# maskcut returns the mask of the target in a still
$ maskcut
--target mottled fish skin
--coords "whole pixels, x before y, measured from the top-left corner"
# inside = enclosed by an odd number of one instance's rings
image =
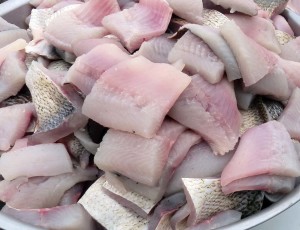
[[[240,110],[242,117],[242,123],[240,131],[240,137],[244,133],[249,129],[255,126],[257,126],[265,122],[265,121],[260,114],[260,112],[258,108],[252,105],[253,106],[250,106],[248,110]]]
[[[267,115],[267,121],[276,120],[279,118],[284,109],[284,107],[282,103],[281,102],[266,98],[262,98],[262,102],[263,108],[265,112]]]
[[[233,193],[229,195],[225,195],[222,191],[221,186],[220,179],[183,178],[182,180],[185,188],[185,193],[187,197],[188,205],[195,210],[195,213],[191,213],[188,219],[188,224],[194,224],[198,223],[207,219],[211,216],[219,212],[227,210],[232,209],[242,212],[245,217],[256,212],[260,210],[262,206],[263,197],[263,193],[259,191],[245,191],[241,192]]]
[[[38,117],[38,126],[37,132],[46,132],[50,130],[54,129],[60,126],[65,120],[69,116],[74,113],[76,109],[68,99],[62,93],[54,83],[39,67],[37,62],[33,62],[30,67],[27,74],[26,79],[26,83],[30,90],[32,96],[33,102],[35,106]]]
[[[280,14],[284,9],[288,2],[288,0],[254,0],[254,1],[262,10],[267,12],[269,17],[274,16],[272,15]]]
[[[65,72],[68,71],[71,66],[71,64],[62,60],[57,60],[59,61],[54,61],[49,64],[47,68],[50,70],[57,71],[61,71]]]
[[[29,94],[18,94],[18,95],[10,97],[2,102],[0,104],[0,108],[2,107],[13,106],[11,105],[22,104],[31,103],[32,101],[31,95]]]
[[[207,9],[203,9],[202,18],[203,16],[202,23],[205,25],[213,27],[218,29],[219,28],[226,22],[229,21],[228,17],[227,17],[223,14],[220,12],[216,10]]]
[[[295,39],[295,37],[285,32],[279,30],[275,30],[275,35],[280,45],[284,45],[288,43],[290,41],[294,39]]]

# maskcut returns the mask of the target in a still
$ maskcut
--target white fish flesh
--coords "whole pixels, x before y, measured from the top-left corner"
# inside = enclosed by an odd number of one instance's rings
[[[120,11],[119,6],[116,0],[107,0],[101,1],[95,0],[91,0],[81,5],[73,5],[66,7],[61,10],[57,12],[48,20],[44,36],[48,42],[56,47],[65,51],[72,52],[72,44],[81,40],[91,38],[100,38],[107,34],[107,30],[103,28],[101,22],[104,17],[109,14],[114,13]],[[59,28],[65,28],[62,30]]]
[[[82,130],[81,129],[75,132],[74,133],[75,137],[77,137],[80,142],[84,147],[86,150],[95,155],[99,146],[99,144],[93,142],[86,129]]]
[[[298,155],[289,134],[283,125],[277,121],[271,121],[252,128],[245,132],[242,136],[236,151],[233,157],[224,169],[221,176],[221,181],[223,187],[237,180],[253,176],[264,175],[264,174],[291,177],[298,177],[300,174],[300,164]]]
[[[236,0],[211,0],[214,4],[219,5],[226,9],[230,8],[230,13],[234,13],[237,12],[243,13],[247,15],[254,16],[258,14],[258,7],[254,1],[252,0],[242,0],[244,1]]]
[[[281,52],[280,56],[284,59],[293,61],[298,62],[300,62],[300,37],[298,37],[288,42],[281,47],[282,52]]]
[[[0,160],[0,173],[5,180],[12,180],[18,177],[24,177],[47,176],[54,176],[65,173],[71,173],[73,170],[71,159],[66,149],[63,144],[42,144],[40,145],[30,146],[7,152],[2,154]]]
[[[140,0],[139,3],[128,9],[123,10],[120,12],[106,16],[102,21],[103,26],[111,33],[117,36],[128,50],[132,52],[139,48],[143,41],[148,40],[154,37],[164,34],[167,29],[169,23],[172,15],[172,10],[168,4],[165,0]]]
[[[84,95],[88,95],[91,91],[95,83],[101,76],[105,71],[117,64],[123,61],[130,59],[129,55],[114,44],[103,44],[96,47],[86,54],[78,57],[73,65],[67,73],[64,78],[63,82],[64,84],[71,83],[77,87]]]
[[[277,30],[282,31],[292,36],[294,36],[294,32],[290,26],[285,18],[281,15],[277,15],[272,18],[272,19],[274,26],[276,29]]]
[[[183,132],[185,128],[176,122],[170,120],[166,120],[156,135],[151,140],[134,134],[110,129],[104,137],[95,156],[94,161],[98,168],[104,171],[115,172],[128,177],[137,182],[151,186],[156,186],[167,162],[170,151],[173,145],[176,141],[179,135]]]
[[[64,229],[73,230],[80,230],[84,229],[87,230],[91,230],[95,229],[95,223],[91,217],[80,204],[74,204],[70,205],[60,206],[48,209],[15,209],[8,206],[4,206],[1,212],[6,214],[26,223],[36,226],[42,227],[48,229],[60,230]]]
[[[29,42],[30,40],[27,31],[23,29],[17,29],[15,30],[9,30],[0,32],[0,48],[2,48],[14,42],[19,39],[26,40],[24,41]]]
[[[192,77],[192,82],[181,95],[172,108],[169,113],[171,117],[187,127],[190,128],[200,135],[203,139],[207,141],[213,150],[214,153],[223,155],[234,148],[238,140],[240,126],[241,124],[241,116],[238,110],[237,104],[232,85],[225,79],[218,83],[213,85],[204,80],[201,76],[196,75]]]
[[[30,103],[26,103],[28,104],[23,104],[10,106],[2,108],[0,108],[0,117],[1,121],[0,132],[0,150],[5,151],[9,150],[10,147],[13,146],[17,139],[19,139],[23,137],[29,125],[31,120],[35,113],[34,106]]]
[[[153,63],[141,56],[122,62],[103,73],[101,77],[97,81],[92,89],[91,93],[86,98],[82,108],[83,114],[87,116],[102,125],[106,127],[129,132],[137,134],[147,138],[153,137],[160,127],[166,115],[179,96],[191,81],[190,77],[170,65],[162,63]],[[145,68],[151,70],[145,72]]]
[[[204,77],[206,81],[210,82],[212,84],[218,83],[222,78],[224,74],[224,65],[221,60],[217,57],[208,45],[200,38],[195,35],[188,30],[176,43],[170,52],[168,58],[169,62],[172,63],[180,59],[184,62],[187,71],[192,74],[199,74]]]
[[[189,204],[186,204],[183,206],[178,210],[174,213],[170,219],[170,225],[172,229],[178,229],[180,225],[186,225],[186,220],[190,213],[190,209],[188,205]]]
[[[299,115],[300,103],[299,105],[300,95],[300,90],[299,88],[295,88],[292,95],[289,100],[287,105],[278,120],[280,122],[284,125],[287,130],[292,138],[299,140],[300,140],[299,123],[298,124]]]
[[[62,206],[75,204],[77,203],[79,199],[82,195],[84,191],[84,184],[80,183],[78,183],[71,188],[65,192],[60,201],[58,205],[58,206]]]

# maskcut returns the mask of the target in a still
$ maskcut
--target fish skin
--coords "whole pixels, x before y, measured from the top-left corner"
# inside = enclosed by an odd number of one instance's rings
[[[71,64],[62,60],[57,60],[59,61],[54,61],[50,62],[48,66],[47,65],[47,69],[51,70],[52,71],[58,71],[67,72],[71,66]]]
[[[216,10],[207,9],[203,9],[203,11],[202,18],[203,16],[202,22],[204,25],[213,27],[214,28],[219,29],[225,22],[229,21],[228,17],[227,17],[223,14],[220,12]]]
[[[262,192],[258,191],[253,191],[239,192],[228,195],[225,195],[222,191],[220,179],[212,179],[190,178],[182,178],[184,186],[184,191],[187,198],[187,203],[190,208],[191,212],[188,218],[187,223],[189,226],[194,225],[209,218],[211,216],[221,211],[232,209],[242,212],[246,216],[250,214],[250,213],[254,213],[260,210],[262,206]],[[261,202],[253,202],[257,200]]]
[[[0,104],[0,108],[10,106],[17,104],[22,104],[31,103],[32,101],[31,95],[29,94],[18,94],[18,95],[10,97],[2,102]]]
[[[275,35],[280,45],[284,45],[293,40],[294,38],[295,40],[295,37],[285,32],[279,30],[275,30]]]
[[[265,16],[270,18],[275,15],[279,14],[284,10],[288,3],[288,0],[254,0],[254,1],[258,6],[262,12],[258,14],[266,15]]]

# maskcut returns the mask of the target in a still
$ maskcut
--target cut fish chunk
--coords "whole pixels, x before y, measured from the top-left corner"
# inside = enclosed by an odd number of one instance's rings
[[[292,95],[289,100],[287,105],[278,120],[280,122],[284,125],[287,130],[292,138],[299,140],[300,140],[299,122],[300,100],[300,90],[299,88],[295,88]]]
[[[225,22],[229,21],[228,17],[227,17],[223,14],[220,12],[216,10],[210,9],[203,9],[203,12],[202,17],[203,17],[202,21],[203,25],[204,25],[219,29]],[[211,0],[207,0],[209,1]]]
[[[66,7],[68,8],[73,7],[70,9],[63,8],[61,11],[56,12],[49,20],[44,35],[49,42],[56,47],[65,51],[72,52],[72,44],[81,40],[91,38],[100,38],[107,34],[107,30],[102,27],[101,21],[105,16],[119,11],[119,6],[116,0],[105,0],[101,1],[95,0],[91,0],[83,4]],[[59,28],[65,28],[62,30]]]
[[[224,156],[216,156],[212,151],[210,147],[205,142],[201,142],[190,149],[185,158],[182,162],[176,169],[173,176],[168,185],[166,193],[168,195],[178,192],[183,189],[182,184],[182,178],[207,178],[217,176],[219,176],[228,162],[229,162],[233,155],[233,152],[229,153]]]
[[[225,79],[217,84],[213,85],[204,80],[203,78],[198,75],[192,76],[192,82],[188,87],[181,95],[170,111],[169,116],[198,133],[202,137],[206,140],[213,149],[214,153],[223,155],[234,148],[238,140],[240,126],[241,124],[241,116],[238,110],[235,96],[232,85]]]
[[[60,86],[61,77],[57,72],[49,71],[37,62],[33,62],[26,76],[26,84],[29,89],[30,90],[37,114],[38,122],[38,126],[36,131],[33,135],[29,137],[29,144],[48,143],[54,142],[85,126],[88,120],[85,116],[81,114],[81,107],[83,100],[71,86]]]
[[[0,199],[4,202],[11,207],[16,208],[22,209],[49,208],[54,207],[58,205],[65,192],[79,182],[96,180],[98,172],[97,168],[90,168],[83,170],[77,167],[72,173],[68,173],[55,176],[51,177],[34,177],[29,179],[27,178],[21,177],[11,181],[4,180],[0,182]]]
[[[100,79],[98,79],[89,95],[85,99],[82,110],[85,115],[102,125],[108,127],[137,134],[147,138],[153,137],[160,127],[166,115],[179,96],[191,81],[190,77],[168,64],[153,63],[141,56],[122,62],[103,73]],[[152,71],[144,71],[148,69]]]
[[[133,180],[147,185],[156,186],[166,164],[171,148],[180,134],[184,131],[184,127],[176,122],[170,120],[166,120],[154,138],[150,139],[144,138],[137,135],[125,132],[110,129],[104,137],[96,154],[94,161],[97,166],[104,171],[116,172],[128,177]]]
[[[17,139],[19,139],[23,137],[30,123],[32,117],[35,113],[33,104],[29,103],[27,104],[23,104],[10,106],[2,108],[0,108],[0,117],[1,121],[0,132],[0,150],[5,151],[6,151],[15,143]]]
[[[291,177],[296,177],[300,175],[300,164],[298,155],[289,134],[281,123],[276,121],[270,121],[266,123],[250,129],[244,133],[237,149],[233,157],[223,171],[221,178],[222,186],[225,186],[237,180],[249,177],[267,174],[268,175],[286,176]]]
[[[80,204],[74,204],[72,205],[60,206],[48,209],[15,209],[10,207],[6,205],[1,211],[1,212],[13,217],[26,223],[36,226],[42,227],[48,229],[70,229],[79,230],[81,229],[90,230],[94,229],[94,223],[91,217]]]
[[[261,196],[261,192],[244,192],[234,193],[227,196],[222,193],[220,179],[186,178],[182,179],[184,186],[184,191],[187,198],[187,203],[190,208],[191,212],[188,218],[187,224],[189,226],[197,224],[220,212],[232,209],[243,212],[247,212],[249,208],[253,211],[259,211],[262,205],[262,198],[260,202],[252,202],[257,199],[257,196]],[[247,200],[247,202],[243,201]]]
[[[227,77],[230,81],[236,80],[241,78],[241,74],[238,65],[234,56],[230,48],[227,44],[224,39],[219,32],[219,31],[207,26],[203,26],[194,24],[187,24],[182,27],[188,29],[192,32],[192,33],[202,39],[212,50],[222,61],[224,63]]]
[[[170,6],[173,10],[176,15],[192,23],[199,23],[202,21],[201,18],[203,8],[203,4],[202,0],[190,0],[183,2],[180,0],[167,0]]]
[[[120,12],[104,17],[102,22],[105,28],[111,33],[119,37],[122,42],[127,49],[132,52],[139,48],[143,41],[162,35],[166,31],[172,15],[172,10],[168,4],[165,0],[140,0],[139,3],[128,9],[123,10]]]
[[[171,218],[170,221],[170,225],[172,229],[177,229],[180,225],[181,224],[186,222],[186,218],[189,216],[190,212],[190,210],[188,204],[186,204],[180,208]]]
[[[47,176],[54,176],[65,173],[69,173],[73,171],[71,159],[66,149],[63,144],[44,144],[40,145],[32,146],[22,148],[12,151],[7,152],[2,154],[0,160],[0,173],[5,180],[12,180],[18,177],[24,177]]]
[[[60,201],[58,206],[62,206],[76,204],[83,193],[84,189],[84,185],[81,183],[79,183],[73,186],[73,187],[66,191]]]
[[[286,20],[282,15],[276,15],[276,16],[272,18],[273,23],[276,29],[280,31],[282,31],[286,33],[292,35],[290,36],[294,36],[294,33],[292,29]]]
[[[116,201],[110,197],[105,192],[102,187],[106,180],[103,175],[91,186],[79,201],[91,216],[107,229],[138,230],[147,230],[148,220],[143,218],[126,208],[121,205]]]
[[[294,188],[296,179],[292,177],[279,176],[267,175],[257,175],[259,176],[254,176],[240,179],[233,182],[227,185],[222,187],[222,191],[226,194],[230,194],[239,191],[248,190],[258,190],[265,191],[271,193],[287,193],[291,192]]]
[[[281,52],[281,48],[279,43],[275,35],[275,29],[271,21],[268,20],[260,17],[259,16],[251,17],[243,15],[235,14],[229,14],[231,15],[226,15],[227,17],[235,22],[246,35],[252,39],[265,48],[278,54]]]
[[[168,56],[170,52],[174,46],[176,42],[173,40],[168,38],[168,34],[164,34],[164,35],[157,37],[153,38],[148,41],[143,42],[140,48],[134,55],[134,56],[141,55],[145,57],[151,61],[157,63],[169,63],[168,58]]]
[[[241,1],[237,0],[211,0],[214,4],[219,5],[226,9],[230,8],[230,13],[239,12],[252,16],[254,16],[258,14],[258,7],[254,1],[252,0],[245,0]]]
[[[93,86],[97,80],[101,77],[102,73],[109,69],[111,67],[123,61],[130,59],[129,55],[114,44],[103,44],[96,47],[89,52],[85,55],[78,57],[73,65],[65,76],[63,82],[64,84],[71,83],[77,87],[83,94],[87,95],[90,93]]]
[[[94,48],[99,45],[108,44],[113,44],[117,46],[124,51],[126,51],[124,47],[122,45],[117,38],[109,37],[105,37],[101,38],[89,39],[81,40],[73,44],[72,45],[72,49],[75,55],[78,57],[84,54],[86,54]]]
[[[14,42],[19,39],[26,40],[24,41],[29,42],[30,40],[27,31],[23,29],[15,29],[17,30],[12,30],[2,31],[0,34],[0,48],[2,48]]]
[[[290,41],[283,45],[281,48],[282,51],[280,55],[283,59],[289,60],[297,62],[300,62],[300,37],[297,37],[297,38]]]
[[[277,64],[278,60],[274,55],[263,47],[259,45],[246,35],[242,31],[233,21],[229,21],[224,24],[221,29],[221,33],[229,45],[233,52],[239,65],[242,76],[245,86],[249,86],[255,83],[261,79],[271,71],[273,67]]]
[[[184,62],[186,70],[187,70],[192,74],[199,74],[205,78],[209,82],[213,84],[218,83],[222,78],[224,74],[224,65],[222,62],[214,53],[204,41],[189,31],[187,31],[177,42],[169,54],[168,59],[170,63],[173,63],[180,59]]]
[[[9,52],[6,57],[0,68],[0,102],[12,96],[15,96],[21,89],[24,86],[25,82],[25,78],[27,70],[26,66],[24,62],[25,58],[25,53],[22,51],[18,51],[16,52]]]

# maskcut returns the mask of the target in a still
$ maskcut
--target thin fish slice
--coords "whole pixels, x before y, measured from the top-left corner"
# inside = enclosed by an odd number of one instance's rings
[[[82,195],[84,191],[84,185],[83,183],[79,183],[73,186],[73,187],[66,191],[60,201],[58,206],[62,206],[75,204],[77,203],[79,199]]]
[[[173,9],[174,14],[184,19],[189,22],[194,23],[200,23],[201,21],[201,16],[203,8],[203,4],[202,0],[190,0],[183,2],[180,0],[167,0],[167,1],[172,9]]]
[[[252,0],[245,0],[241,1],[237,0],[211,0],[214,4],[219,5],[226,9],[230,8],[230,13],[240,12],[251,16],[254,16],[258,14],[258,8],[254,1]]]
[[[216,84],[211,84],[198,75],[192,76],[192,82],[182,94],[169,112],[169,116],[198,133],[203,139],[207,141],[212,148],[214,153],[223,155],[233,149],[238,140],[240,126],[241,124],[241,119],[232,85],[226,79],[222,79],[222,81]],[[189,117],[185,115],[189,113]]]
[[[235,56],[240,69],[245,86],[247,87],[256,83],[271,71],[278,61],[274,54],[270,52],[263,47],[259,45],[254,41],[242,32],[242,30],[237,26],[235,22],[229,21],[224,24],[221,28],[221,33],[232,50]]]
[[[117,36],[122,42],[125,47],[131,52],[132,52],[139,48],[143,41],[148,40],[157,36],[162,35],[166,31],[172,15],[172,10],[167,2],[163,0],[140,0],[139,3],[130,8],[114,14],[104,17],[102,22],[105,28],[111,33]]]
[[[175,213],[170,219],[170,225],[172,229],[176,229],[179,228],[180,225],[186,222],[186,220],[190,213],[190,209],[188,205],[189,204],[186,204],[183,206],[175,212]]]
[[[128,191],[124,193],[123,193],[119,191],[113,186],[106,181],[103,185],[103,189],[107,190],[110,197],[112,198],[125,207],[133,211],[143,218],[147,218],[147,216],[150,212],[155,206],[156,202],[145,197],[134,192]]]
[[[17,40],[13,40],[15,41],[1,48],[0,49],[0,65],[2,64],[8,55],[12,52],[20,51],[24,49],[26,47],[27,43],[24,39],[19,39]]]
[[[221,181],[223,187],[237,180],[249,177],[267,174],[270,175],[296,177],[300,175],[300,163],[298,159],[298,155],[289,134],[285,128],[280,122],[274,121],[270,121],[259,126],[250,129],[244,133],[237,149],[233,157],[222,172]]]
[[[23,137],[30,123],[32,117],[35,113],[33,104],[29,103],[26,104],[14,105],[2,108],[0,108],[0,118],[1,122],[0,131],[0,150],[5,151],[9,150],[10,147],[13,146],[17,139],[19,139]]]
[[[238,65],[234,56],[231,50],[227,44],[224,39],[218,31],[208,27],[209,26],[204,26],[193,24],[187,24],[182,27],[188,29],[195,35],[202,39],[212,50],[222,61],[225,65],[226,75],[229,81],[232,81],[241,78],[241,74]]]
[[[260,204],[251,204],[257,198],[255,197],[260,196],[260,192],[242,192],[226,195],[222,192],[220,179],[212,179],[190,178],[183,178],[184,191],[187,198],[187,203],[190,208],[191,212],[188,218],[187,224],[189,226],[197,224],[222,211],[233,209],[238,211],[245,212],[253,208],[253,211],[257,211],[260,210],[262,203],[262,199]]]
[[[160,63],[153,63],[141,56],[139,56],[122,62],[111,68],[102,74],[93,87],[91,93],[86,97],[83,107],[83,113],[90,118],[102,125],[106,127],[129,132],[148,138],[153,137],[160,127],[166,115],[179,96],[191,81],[190,77],[168,64]],[[95,106],[97,106],[97,110],[94,110]],[[147,69],[152,71],[145,71]]]
[[[173,63],[180,59],[184,62],[187,71],[192,74],[199,74],[204,77],[206,81],[210,82],[212,84],[218,83],[222,78],[224,74],[224,65],[222,61],[218,58],[207,44],[200,38],[195,35],[188,30],[176,43],[170,52],[168,58],[169,62]]]
[[[203,16],[202,22],[204,25],[213,27],[214,28],[218,29],[226,22],[230,20],[225,16],[225,15],[220,12],[216,10],[207,9],[203,9],[203,11],[202,18]]]
[[[35,134],[29,137],[30,143],[49,143],[54,142],[63,137],[68,135],[76,130],[85,126],[87,122],[87,118],[81,114],[82,99],[80,97],[72,87],[68,86],[63,87],[59,86],[61,77],[56,75],[55,72],[51,72],[36,62],[33,62],[26,76],[26,84],[30,91],[36,109],[38,120],[38,125]]]
[[[134,134],[110,129],[104,137],[96,154],[94,161],[97,166],[104,171],[115,172],[128,177],[137,182],[152,186],[157,185],[167,161],[171,148],[177,139],[179,135],[186,129],[181,125],[174,121],[166,120],[154,138],[148,139]]]
[[[107,34],[107,31],[102,26],[101,22],[104,17],[109,14],[117,12],[120,10],[118,4],[116,0],[107,0],[101,1],[95,0],[91,0],[81,5],[78,5],[66,7],[61,10],[57,12],[48,20],[46,29],[44,35],[49,42],[56,47],[65,51],[72,52],[72,44],[81,40],[91,38],[100,38]],[[62,30],[59,28],[65,28]]]
[[[48,209],[15,209],[10,207],[6,205],[1,211],[1,212],[13,217],[23,222],[28,223],[32,225],[42,227],[48,229],[78,229],[93,230],[95,227],[95,223],[91,217],[80,204],[75,204],[71,205],[60,206]]]
[[[104,191],[102,187],[106,180],[102,175],[93,185],[92,184],[83,196],[79,201],[91,216],[107,229],[124,230],[147,230],[148,220],[141,217],[136,214],[128,209],[119,204],[118,202],[111,198]]]
[[[292,138],[299,140],[300,140],[299,123],[299,112],[300,106],[299,102],[300,98],[300,90],[299,88],[295,88],[292,95],[289,100],[287,105],[280,116],[278,120],[280,122],[284,125],[287,130]]]

